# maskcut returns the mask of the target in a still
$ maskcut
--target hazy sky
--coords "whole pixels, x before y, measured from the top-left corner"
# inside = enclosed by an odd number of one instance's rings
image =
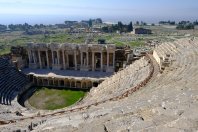
[[[76,20],[100,17],[107,21],[112,21],[121,20],[125,21],[134,20],[142,20],[149,21],[166,20],[171,19],[178,20],[187,19],[194,20],[198,19],[198,0],[0,0],[0,23],[9,23],[26,22],[39,23],[43,22],[47,23],[62,22],[66,19]]]

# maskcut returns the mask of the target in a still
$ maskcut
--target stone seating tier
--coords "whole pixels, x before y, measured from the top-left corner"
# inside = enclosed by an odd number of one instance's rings
[[[28,83],[28,79],[25,75],[21,73],[14,67],[10,64],[9,64],[8,60],[2,59],[1,57],[0,62],[1,65],[0,69],[3,69],[3,71],[1,71],[0,78],[0,103],[5,104],[11,104],[11,102],[14,98],[14,95],[16,98],[17,93]]]
[[[88,107],[84,110],[74,111],[49,115],[49,117],[40,117],[29,119],[9,124],[1,127],[1,131],[8,131],[20,129],[23,130],[28,128],[29,124],[38,120],[46,119],[45,123],[34,128],[34,131],[62,131],[66,130],[71,131],[163,131],[197,131],[198,114],[197,113],[198,106],[197,101],[198,89],[197,91],[198,79],[198,42],[197,38],[190,43],[188,38],[186,41],[182,39],[172,43],[176,48],[176,53],[173,49],[170,53],[172,57],[173,55],[175,60],[163,73],[158,73],[151,79],[149,83],[133,94],[123,99],[119,99],[111,101],[107,101],[104,103],[93,105]],[[99,85],[107,90],[113,87],[105,87],[106,84],[110,84],[117,77],[113,76],[107,81],[103,81],[107,83]],[[96,96],[99,100],[98,90],[93,90],[91,96]],[[89,104],[90,100],[88,98],[85,103]],[[102,98],[109,93],[103,93]],[[117,75],[124,76],[124,72]]]
[[[96,87],[91,89],[90,93],[88,95],[82,102],[91,103],[95,102],[99,102],[103,100],[106,100],[115,96],[117,96],[117,94],[121,94],[125,92],[130,88],[134,86],[146,78],[149,74],[149,65],[148,61],[144,58],[140,58],[142,59],[138,60],[121,71],[118,72],[112,76],[108,78]],[[95,95],[97,92],[97,96]]]

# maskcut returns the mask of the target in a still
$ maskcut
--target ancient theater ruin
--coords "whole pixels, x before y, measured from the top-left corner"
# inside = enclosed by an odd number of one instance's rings
[[[32,81],[34,85],[41,86],[53,86],[57,87],[78,88],[89,89],[94,86],[95,88],[100,83],[110,76],[116,71],[123,67],[123,64],[126,63],[127,57],[129,61],[133,52],[128,48],[118,48],[113,44],[46,44],[28,43],[26,47],[23,47],[25,52],[19,53],[13,52],[12,56],[12,60],[19,69],[29,77],[30,81]]]
[[[0,92],[1,96],[0,115],[0,130],[3,131],[68,131],[140,131],[144,130],[149,131],[159,131],[163,130],[172,131],[179,131],[183,130],[196,131],[197,127],[198,116],[197,112],[198,106],[197,88],[198,82],[198,38],[184,38],[169,42],[165,42],[158,45],[151,51],[146,53],[138,59],[134,60],[130,64],[128,61],[131,54],[127,48],[116,47],[113,45],[101,45],[97,44],[85,45],[53,44],[49,45],[45,44],[31,44],[18,50],[13,49],[12,59],[1,58],[0,61]],[[49,110],[31,109],[31,107],[22,107],[17,99],[21,96],[23,92],[29,90],[32,84],[47,86],[69,87],[74,89],[79,88],[90,88],[90,90],[82,100],[74,105],[56,110]]]

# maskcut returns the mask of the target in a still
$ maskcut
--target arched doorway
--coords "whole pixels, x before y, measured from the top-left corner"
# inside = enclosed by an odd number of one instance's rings
[[[98,86],[98,82],[93,82],[93,87],[97,87]]]
[[[95,53],[95,62],[96,70],[99,70],[100,72],[101,64],[101,53]]]
[[[82,83],[82,88],[85,89],[87,88],[86,83],[84,80]]]

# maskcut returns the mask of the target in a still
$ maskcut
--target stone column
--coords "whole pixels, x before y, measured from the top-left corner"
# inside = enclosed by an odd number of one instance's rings
[[[29,63],[33,62],[31,61],[31,57],[30,54],[31,56],[29,49],[28,51],[28,55]]]
[[[53,78],[53,86],[55,86],[55,78]]]
[[[48,54],[48,50],[46,50],[46,55],[47,63],[47,67],[49,70],[49,59]]]
[[[70,89],[72,86],[71,85],[72,81],[70,79],[69,84],[70,82]]]
[[[33,83],[36,84],[36,80],[37,81],[35,77],[33,75]]]
[[[69,57],[68,52],[66,56],[67,60],[67,68],[69,68]]]
[[[89,53],[87,51],[86,55],[87,59],[87,68],[89,68]]]
[[[39,61],[40,69],[42,68],[41,56],[40,55],[40,50],[38,50]]]
[[[58,65],[60,65],[60,55],[58,49],[57,51],[57,55]]]
[[[94,61],[95,57],[94,58],[95,52],[92,52],[92,71],[95,71],[95,65]]]
[[[32,51],[33,58],[34,64],[36,64],[36,60],[35,51]]]
[[[109,52],[107,52],[107,70],[109,67]]]
[[[48,82],[48,87],[50,85],[50,81],[49,78],[47,78]]]
[[[75,70],[77,70],[77,62],[76,55],[76,51],[74,51],[74,60],[75,66]]]
[[[39,85],[39,78],[37,78],[36,81],[36,85]]]
[[[81,52],[81,68],[83,65],[83,52]]]
[[[58,81],[58,87],[60,87],[60,80],[56,80]]]
[[[64,87],[67,87],[67,82],[65,78],[64,81]]]
[[[42,77],[41,81],[42,79],[42,86],[44,86],[44,79]]]
[[[115,51],[113,54],[113,68],[115,68]]]
[[[103,52],[101,52],[101,71],[103,71]]]
[[[65,63],[65,54],[64,50],[62,50],[63,60],[63,68],[64,70],[66,66]]]
[[[52,49],[51,53],[52,51],[52,64],[56,63],[54,61],[54,51]]]
[[[81,80],[81,87],[82,89],[83,82]]]

